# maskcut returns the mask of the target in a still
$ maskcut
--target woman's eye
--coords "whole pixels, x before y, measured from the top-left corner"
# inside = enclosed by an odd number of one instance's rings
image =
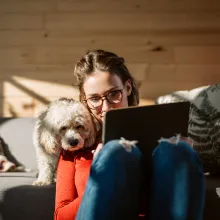
[[[108,97],[111,99],[115,99],[119,98],[121,94],[119,90],[115,90],[117,91],[113,91],[109,93]]]
[[[113,97],[118,95],[119,92],[117,91],[113,91],[110,93],[108,94]]]
[[[80,125],[76,126],[76,129],[84,129],[84,126],[83,125]]]
[[[98,102],[100,99],[100,97],[96,96],[98,97],[92,97],[88,99],[92,102]]]
[[[64,131],[68,128],[65,126],[64,126],[60,128],[60,131]]]

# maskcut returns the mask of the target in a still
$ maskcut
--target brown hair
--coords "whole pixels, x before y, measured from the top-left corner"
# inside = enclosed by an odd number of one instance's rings
[[[134,79],[124,63],[124,59],[111,52],[106,51],[102,50],[91,50],[86,53],[75,65],[74,74],[77,80],[76,85],[78,86],[80,94],[79,95],[79,100],[82,101],[85,99],[85,94],[83,88],[84,83],[87,77],[93,73],[98,70],[99,71],[108,72],[112,74],[116,74],[122,81],[122,82],[125,86],[126,80],[130,80],[132,88],[132,92],[131,93],[128,97],[128,105],[131,106],[137,106],[139,103],[139,92],[136,80]]]

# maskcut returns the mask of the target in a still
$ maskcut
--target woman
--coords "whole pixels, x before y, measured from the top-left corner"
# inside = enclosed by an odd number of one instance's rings
[[[135,219],[143,217],[140,212],[139,194],[147,199],[143,207],[144,213],[147,218],[154,219],[193,219],[197,220],[202,219],[204,200],[204,179],[202,167],[199,157],[186,141],[178,140],[174,139],[175,143],[164,141],[159,144],[152,154],[153,170],[153,178],[147,180],[151,193],[147,193],[140,187],[143,182],[141,179],[141,153],[137,147],[132,144],[131,151],[127,151],[123,143],[118,140],[110,141],[103,147],[100,141],[100,135],[98,135],[95,155],[93,160],[92,149],[88,151],[80,151],[73,155],[68,153],[60,155],[57,174],[55,219],[101,220]],[[80,101],[84,102],[97,120],[102,124],[106,112],[111,109],[132,106],[137,106],[139,103],[139,94],[137,85],[124,63],[124,59],[113,53],[101,50],[94,50],[87,53],[75,66],[75,75],[77,79],[80,95]]]

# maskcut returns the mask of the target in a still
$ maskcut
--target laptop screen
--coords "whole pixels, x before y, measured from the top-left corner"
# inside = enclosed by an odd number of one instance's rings
[[[141,151],[145,154],[151,155],[152,151],[158,145],[158,141],[161,137],[168,138],[178,134],[185,136],[187,136],[190,102],[180,102],[178,103],[173,103],[156,105],[148,106],[143,106],[124,108],[111,110],[106,113],[105,120],[103,126],[103,130],[102,139],[104,144],[111,140],[118,139],[122,137],[128,140],[137,140],[138,142],[137,146],[141,149]]]

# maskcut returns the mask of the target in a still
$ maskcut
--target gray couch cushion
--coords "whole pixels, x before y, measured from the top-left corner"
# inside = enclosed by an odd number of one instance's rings
[[[0,211],[0,220],[12,220],[16,219],[23,220],[51,220],[53,219],[55,195],[55,185],[45,186],[38,187],[30,185],[34,179],[32,178],[17,177],[13,178],[9,177],[8,180],[5,180],[9,186],[4,192],[1,192]],[[5,177],[1,177],[1,182],[3,178]],[[17,182],[18,186],[15,186]]]
[[[35,150],[33,144],[33,130],[35,122],[35,118],[0,118],[0,134],[1,136],[4,140],[8,147],[9,151],[6,152],[8,159],[12,160],[12,162],[16,162],[17,164],[21,164],[30,169],[35,170],[37,169],[36,157]]]
[[[25,173],[23,172],[19,173],[15,173],[11,172],[13,173],[1,173],[0,178],[0,202],[3,202],[4,200],[4,193],[9,189],[20,186],[25,185],[29,185],[31,186],[33,182],[36,178],[36,172]]]
[[[14,219],[25,220],[52,220],[53,216],[55,199],[55,185],[36,187],[38,186],[31,186],[37,175],[37,167],[35,150],[33,144],[33,130],[35,122],[35,118],[0,118],[0,134],[7,145],[6,155],[10,161],[23,165],[27,168],[31,169],[31,172],[12,172],[0,173],[0,220],[10,220]]]

